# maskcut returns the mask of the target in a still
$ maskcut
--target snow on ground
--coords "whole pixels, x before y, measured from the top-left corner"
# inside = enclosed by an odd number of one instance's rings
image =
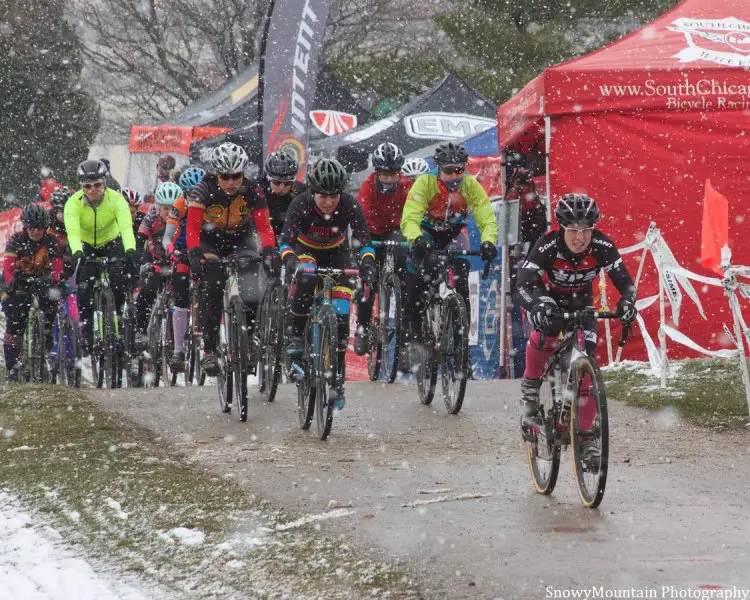
[[[25,512],[19,500],[0,489],[0,598],[24,600],[150,600],[152,596],[123,583],[108,579],[94,572],[91,566],[63,543],[59,533]]]

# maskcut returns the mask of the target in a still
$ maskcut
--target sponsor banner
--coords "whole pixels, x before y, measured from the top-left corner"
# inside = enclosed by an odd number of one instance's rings
[[[4,249],[6,246],[9,239],[14,233],[22,231],[22,224],[20,218],[22,210],[21,208],[14,208],[0,213],[0,248]]]
[[[294,154],[300,164],[300,177],[306,173],[309,115],[315,93],[319,53],[323,43],[331,0],[275,0],[270,4],[262,45],[259,86],[261,119],[263,124],[264,155],[273,151],[284,150]]]
[[[487,130],[497,125],[497,120],[467,114],[439,112],[427,112],[414,114],[407,117],[403,121],[406,132],[411,138],[424,139],[453,140],[462,139]]]
[[[470,313],[469,336],[468,341],[469,345],[474,346],[478,345],[479,341],[479,301],[480,275],[479,271],[471,271],[468,278],[469,292]]]
[[[181,126],[144,126],[132,125],[129,147],[130,153],[146,153],[171,152],[185,155],[189,155],[192,138],[192,128]]]
[[[316,110],[310,112],[310,117],[312,122],[317,129],[328,136],[338,135],[357,127],[357,116],[353,114],[332,110]]]
[[[667,30],[684,34],[687,47],[674,56],[681,63],[688,63],[700,60],[707,61],[726,66],[745,68],[750,67],[750,23],[734,17],[721,19],[677,18]]]
[[[191,144],[205,139],[210,139],[231,131],[231,128],[221,127],[193,127]]]

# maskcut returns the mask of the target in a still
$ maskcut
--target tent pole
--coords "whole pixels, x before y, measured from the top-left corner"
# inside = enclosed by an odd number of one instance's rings
[[[545,115],[544,119],[545,125],[545,161],[546,171],[545,176],[546,182],[546,197],[545,202],[547,215],[548,229],[552,222],[551,205],[551,187],[550,164],[551,131],[551,117]]]
[[[660,326],[658,335],[660,343],[661,371],[661,378],[660,385],[661,389],[666,389],[666,383],[668,366],[667,361],[666,334],[664,329],[665,323],[665,296],[663,272],[664,267],[663,263],[659,265],[659,291],[660,313]]]
[[[126,168],[125,179],[124,179],[126,188],[127,187],[131,187],[130,179],[129,179],[131,168],[132,159],[133,157],[132,152],[128,151],[128,159]]]
[[[503,208],[501,212],[502,217],[502,221],[499,225],[500,233],[501,251],[502,255],[501,259],[500,306],[500,324],[498,333],[499,339],[498,354],[498,358],[500,365],[504,370],[504,378],[509,379],[509,365],[505,362],[506,344],[506,326],[507,328],[506,316],[507,308],[506,297],[508,269],[509,265],[508,258],[508,246],[507,242],[508,236],[508,204],[504,196],[501,201],[503,204]]]

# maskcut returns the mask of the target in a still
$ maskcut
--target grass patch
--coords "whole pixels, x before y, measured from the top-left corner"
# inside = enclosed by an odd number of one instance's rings
[[[3,456],[0,472],[2,485],[24,501],[92,559],[138,573],[178,593],[179,598],[355,598],[359,597],[418,598],[418,592],[398,568],[365,560],[336,540],[328,539],[310,527],[275,531],[276,525],[292,520],[256,500],[230,481],[212,475],[186,463],[149,435],[121,418],[100,410],[73,390],[53,387],[0,386],[0,450]]]
[[[748,408],[737,359],[724,359],[701,358],[670,362],[671,375],[667,378],[667,388],[662,390],[659,379],[653,375],[643,363],[627,362],[615,368],[606,369],[603,373],[608,397],[636,407],[659,410],[672,406],[682,418],[695,425],[721,429],[742,427],[748,423]]]

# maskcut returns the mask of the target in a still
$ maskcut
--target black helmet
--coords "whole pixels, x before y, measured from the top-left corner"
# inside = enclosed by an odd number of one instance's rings
[[[468,161],[468,154],[464,146],[460,144],[456,144],[452,142],[446,142],[438,146],[435,150],[433,158],[438,167],[465,167]]]
[[[379,145],[372,154],[372,164],[375,171],[395,173],[400,171],[405,161],[405,157],[399,147],[392,143],[388,142]]]
[[[335,159],[321,158],[312,165],[307,176],[308,185],[313,192],[332,195],[338,194],[342,192],[347,181],[348,175],[344,167]]]
[[[273,179],[279,181],[293,182],[296,178],[299,170],[299,166],[297,161],[293,154],[283,151],[272,152],[267,158],[264,167],[265,172],[269,179]]]
[[[72,194],[73,192],[66,187],[56,189],[51,195],[50,198],[50,203],[53,208],[63,208],[65,204]]]
[[[104,182],[108,171],[106,166],[101,160],[87,160],[81,163],[80,163],[77,169],[77,175],[79,183],[90,182],[95,182],[99,181]]]
[[[600,219],[600,211],[596,201],[585,194],[579,193],[570,193],[564,195],[557,203],[555,210],[555,216],[558,222],[562,227],[566,227],[576,224],[592,227]]]
[[[21,220],[24,227],[29,228],[47,229],[49,225],[49,217],[47,211],[40,205],[32,203],[25,206],[21,215]]]

